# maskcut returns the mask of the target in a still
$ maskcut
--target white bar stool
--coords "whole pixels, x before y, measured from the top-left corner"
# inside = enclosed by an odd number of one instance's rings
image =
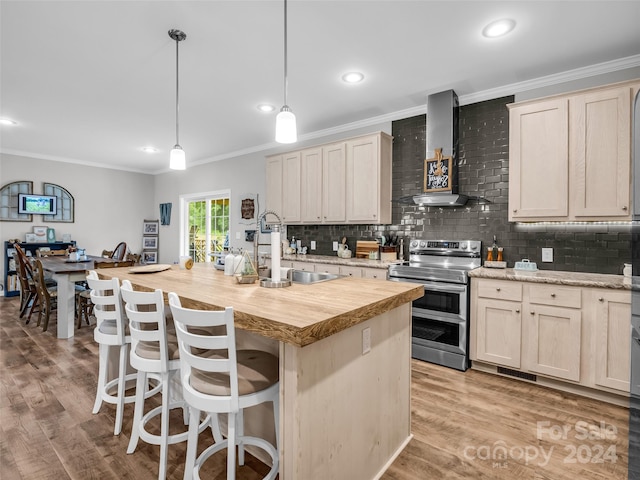
[[[92,413],[97,414],[100,410],[103,402],[116,404],[116,417],[114,431],[114,435],[120,435],[122,428],[124,404],[135,402],[135,395],[125,396],[126,382],[133,382],[136,378],[136,373],[126,374],[129,362],[128,351],[131,339],[127,331],[127,321],[123,314],[119,280],[115,278],[108,280],[100,280],[95,270],[91,270],[86,277],[90,290],[90,297],[94,307],[94,314],[96,318],[96,325],[94,331],[94,339],[99,345],[99,367],[96,397]],[[110,360],[110,353],[113,347],[117,347],[119,351],[118,368],[118,376],[111,381],[107,381],[108,375],[107,371]],[[151,390],[146,391],[146,396],[151,396],[159,391],[159,381],[157,386]],[[115,388],[116,394],[112,393]]]
[[[268,352],[253,350],[236,350],[233,309],[229,307],[222,311],[206,311],[183,308],[178,295],[171,291],[168,296],[179,342],[183,396],[189,406],[190,422],[184,479],[200,479],[199,471],[203,463],[214,454],[227,448],[227,480],[234,480],[236,471],[236,446],[238,446],[238,463],[244,466],[244,445],[254,445],[268,453],[272,461],[272,467],[264,480],[274,480],[279,470],[279,456],[277,448],[264,439],[244,435],[243,409],[266,402],[273,403],[276,440],[278,444],[279,416],[279,359]],[[196,427],[201,411],[207,414],[205,421],[210,424],[214,433],[215,443],[207,448],[196,459],[196,453],[199,433]],[[228,426],[227,439],[223,440],[218,428],[217,417],[219,413],[228,413]]]
[[[182,408],[186,426],[188,418],[187,410],[180,388],[175,388],[174,382],[179,382],[180,359],[177,341],[172,326],[168,326],[166,317],[162,290],[158,289],[153,292],[134,291],[129,280],[123,280],[121,290],[121,294],[125,304],[125,310],[129,319],[132,347],[130,355],[130,363],[137,371],[137,383],[132,432],[127,451],[129,455],[135,451],[139,439],[160,446],[159,473],[157,477],[161,480],[166,479],[168,445],[178,443],[187,440],[188,431],[169,435],[169,411],[174,408]],[[144,409],[144,388],[149,374],[157,374],[161,377],[162,404],[143,415]],[[161,431],[160,435],[150,433],[146,428],[147,422],[160,414]],[[208,426],[204,422],[200,425],[196,418],[194,430],[199,433]]]

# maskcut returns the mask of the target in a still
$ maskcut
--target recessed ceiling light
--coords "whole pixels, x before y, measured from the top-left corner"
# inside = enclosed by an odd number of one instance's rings
[[[269,113],[275,111],[275,107],[273,105],[267,104],[259,104],[257,107],[258,110],[262,112]]]
[[[0,118],[0,124],[3,125],[17,125],[17,122],[7,118]]]
[[[516,22],[511,19],[500,19],[502,20],[495,21],[489,24],[482,30],[482,34],[486,37],[491,38],[499,37],[505,35],[510,32],[515,28]]]
[[[157,149],[153,147],[148,146],[146,147],[142,147],[142,149],[141,150],[146,153],[155,153],[159,151]]]
[[[347,73],[342,76],[342,80],[346,83],[353,84],[361,82],[364,78],[363,74],[359,72],[351,72]]]

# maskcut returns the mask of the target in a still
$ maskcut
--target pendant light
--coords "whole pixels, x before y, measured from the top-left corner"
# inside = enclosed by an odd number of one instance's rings
[[[178,29],[169,30],[168,34],[176,43],[176,143],[170,153],[170,169],[179,170],[186,170],[186,159],[185,152],[179,144],[179,121],[178,117],[179,109],[179,65],[178,48],[179,42],[186,39],[186,34]]]
[[[288,85],[287,78],[287,0],[284,0],[284,104],[276,118],[276,131],[275,140],[279,143],[295,143],[297,139],[296,119],[295,116],[287,104],[287,89]]]

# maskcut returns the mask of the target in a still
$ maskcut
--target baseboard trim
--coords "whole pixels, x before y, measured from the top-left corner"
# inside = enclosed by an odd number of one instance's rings
[[[575,385],[565,382],[542,376],[538,374],[535,381],[530,380],[526,378],[500,373],[498,366],[477,361],[472,361],[472,369],[501,376],[505,378],[526,382],[570,393],[624,407],[629,409],[629,394],[625,395],[622,391],[619,394],[580,385]]]

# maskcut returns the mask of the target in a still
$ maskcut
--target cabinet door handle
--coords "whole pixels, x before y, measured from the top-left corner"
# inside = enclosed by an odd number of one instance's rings
[[[520,313],[520,309],[516,309],[515,312],[516,313]]]
[[[496,289],[497,292],[500,292],[501,290],[500,286],[499,288],[498,286]]]
[[[551,295],[552,298],[555,298],[556,296],[555,292],[554,294],[553,292]]]
[[[622,209],[623,211],[627,211],[628,207],[627,206],[623,206]]]
[[[601,296],[598,300],[598,301],[603,302],[604,300],[603,296],[602,298]]]
[[[517,213],[518,210],[517,209],[513,209],[513,213]]]
[[[533,315],[535,314],[535,311],[530,311],[530,314]]]

